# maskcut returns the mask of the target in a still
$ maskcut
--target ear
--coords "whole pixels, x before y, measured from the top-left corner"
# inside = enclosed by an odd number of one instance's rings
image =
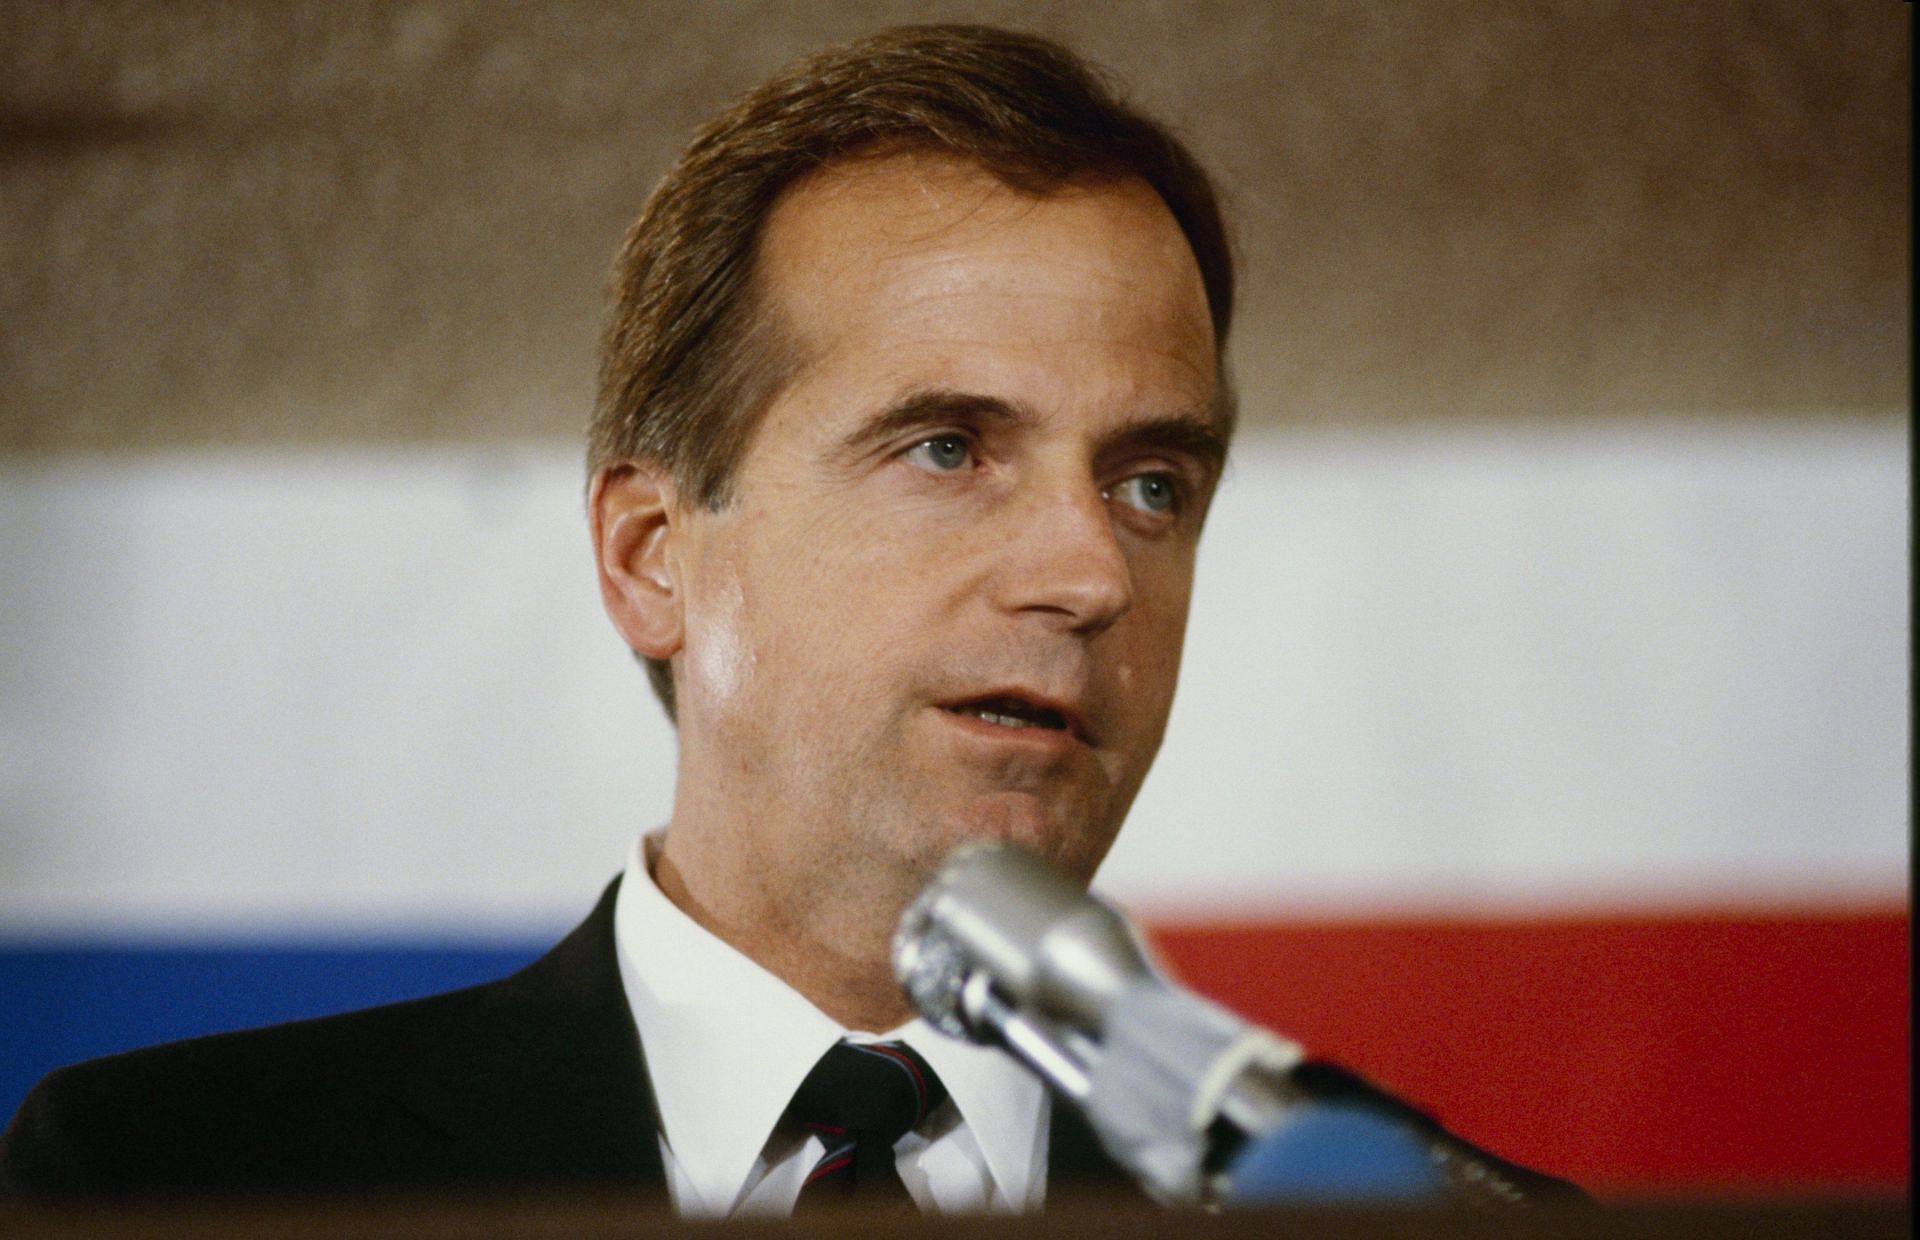
[[[682,583],[679,578],[674,539],[678,522],[675,489],[667,470],[651,463],[629,460],[601,467],[593,477],[588,496],[589,517],[603,604],[616,629],[634,651],[649,658],[669,659],[681,649],[684,636]]]

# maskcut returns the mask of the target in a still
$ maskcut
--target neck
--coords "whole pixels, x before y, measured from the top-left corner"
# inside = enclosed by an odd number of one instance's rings
[[[831,898],[786,902],[766,882],[751,859],[732,857],[726,850],[704,847],[698,835],[669,827],[658,853],[649,858],[650,870],[661,892],[698,924],[786,982],[828,1016],[846,1028],[875,1033],[887,1033],[914,1015],[893,974],[890,956],[892,931],[905,901],[839,891]]]

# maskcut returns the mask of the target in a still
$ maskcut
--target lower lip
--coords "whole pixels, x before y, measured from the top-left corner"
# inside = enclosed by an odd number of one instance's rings
[[[1002,746],[1013,746],[1054,753],[1066,752],[1079,747],[1081,743],[1069,730],[1035,726],[1017,727],[993,723],[979,717],[942,708],[941,713],[966,735]]]

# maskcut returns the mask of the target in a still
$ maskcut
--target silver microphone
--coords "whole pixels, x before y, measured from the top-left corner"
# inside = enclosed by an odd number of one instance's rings
[[[901,918],[893,943],[894,969],[912,1003],[936,1028],[973,1041],[1003,1046],[1083,1110],[1108,1151],[1155,1196],[1174,1205],[1208,1200],[1213,1189],[1222,1120],[1239,1136],[1271,1130],[1294,1100],[1288,1072],[1303,1060],[1301,1048],[1173,984],[1155,968],[1137,934],[1121,914],[1015,846],[983,842],[958,848]]]

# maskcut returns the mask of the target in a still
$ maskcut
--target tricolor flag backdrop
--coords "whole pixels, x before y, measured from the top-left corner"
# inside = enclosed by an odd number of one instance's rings
[[[1901,1193],[1909,1165],[1909,432],[1907,406],[1907,17],[1838,4],[1659,14],[1629,4],[1404,12],[1248,1],[1084,15],[1067,5],[883,4],[884,20],[968,16],[1039,25],[1115,68],[1219,165],[1244,232],[1247,300],[1235,347],[1246,420],[1204,541],[1180,692],[1164,751],[1098,884],[1150,926],[1168,967],[1194,986],[1415,1098],[1468,1138],[1611,1195]],[[56,1064],[147,1042],[409,996],[506,973],[576,922],[672,799],[673,735],[599,608],[582,512],[580,464],[599,270],[646,189],[699,118],[800,50],[872,27],[874,12],[758,4],[600,6],[329,6],[280,14],[193,3],[162,10],[0,8],[0,262],[0,1078],[0,1113]]]

